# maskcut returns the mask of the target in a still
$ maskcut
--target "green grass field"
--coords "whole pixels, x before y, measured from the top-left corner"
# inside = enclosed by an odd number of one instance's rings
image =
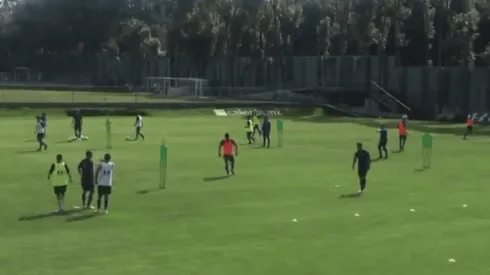
[[[392,154],[389,160],[374,163],[368,179],[368,192],[359,198],[339,199],[340,195],[358,190],[357,174],[350,169],[356,141],[362,141],[374,157],[378,137],[374,128],[351,122],[315,122],[285,119],[285,146],[281,148],[259,149],[246,145],[240,146],[235,177],[219,180],[204,180],[224,175],[223,164],[217,153],[217,145],[224,132],[229,131],[240,144],[244,143],[244,122],[238,118],[204,116],[169,118],[164,116],[145,118],[146,142],[125,142],[124,137],[133,133],[133,118],[113,118],[113,159],[117,166],[109,215],[94,215],[91,211],[73,212],[63,215],[47,215],[57,207],[50,184],[46,179],[47,171],[56,154],[61,152],[73,171],[87,149],[93,149],[97,158],[106,153],[104,118],[86,118],[84,128],[89,141],[65,143],[71,134],[69,118],[50,116],[47,141],[50,146],[47,152],[32,152],[35,147],[32,118],[16,117],[3,121],[0,136],[1,158],[0,211],[0,273],[22,275],[130,275],[141,274],[204,275],[316,275],[320,274],[365,275],[395,274],[400,275],[431,275],[490,274],[490,267],[486,264],[489,248],[487,238],[490,227],[488,200],[488,151],[490,139],[483,135],[464,140],[453,134],[435,134],[434,139],[433,164],[430,170],[421,171],[420,132],[410,132],[406,153]],[[159,191],[159,145],[162,137],[166,138],[169,149],[168,181],[167,190]],[[66,200],[67,208],[80,204],[80,187],[77,178],[69,188]],[[394,129],[390,135],[390,149],[396,150]],[[454,257],[455,263],[447,262]]]

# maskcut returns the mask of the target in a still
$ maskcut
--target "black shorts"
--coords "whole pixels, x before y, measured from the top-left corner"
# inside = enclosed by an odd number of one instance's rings
[[[407,136],[408,135],[401,135],[399,136],[400,140],[406,140]]]
[[[141,128],[143,127],[136,127],[136,132],[138,135],[141,131]]]
[[[387,140],[380,140],[378,146],[379,147],[386,147],[387,143]]]
[[[255,127],[252,129],[260,131],[260,126],[261,125],[257,124],[253,126]]]
[[[112,190],[112,187],[110,186],[103,186],[99,185],[98,188],[98,194],[101,195],[110,195]]]
[[[232,162],[234,161],[234,157],[235,156],[231,155],[225,154],[227,155],[223,155],[223,157],[224,161],[228,161]]]
[[[81,187],[82,185],[82,190],[85,191],[94,191],[94,188],[95,186],[93,182],[83,181],[82,180]]]
[[[53,187],[54,193],[57,196],[64,196],[66,192],[67,186],[68,185],[63,185],[65,186],[55,186]]]
[[[366,169],[360,169],[362,170],[358,170],[358,176],[361,178],[366,177],[368,172],[368,170]]]
[[[42,141],[44,139],[45,135],[44,133],[39,133],[36,135],[37,141]]]
[[[472,133],[473,129],[473,126],[467,126],[467,131],[470,133]]]

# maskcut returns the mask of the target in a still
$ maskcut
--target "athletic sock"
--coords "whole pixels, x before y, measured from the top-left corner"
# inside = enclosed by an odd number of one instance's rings
[[[86,205],[86,193],[84,192],[82,192],[82,197],[81,195],[82,199],[82,206],[85,207]]]

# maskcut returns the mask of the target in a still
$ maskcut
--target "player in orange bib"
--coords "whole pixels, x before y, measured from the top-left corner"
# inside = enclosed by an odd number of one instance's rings
[[[399,150],[400,152],[404,151],[404,147],[406,142],[407,136],[406,122],[402,119],[403,120],[398,123],[399,141]]]
[[[226,133],[225,132],[224,139],[220,142],[218,150],[219,156],[220,158],[223,154],[223,158],[225,163],[225,170],[228,176],[230,172],[229,167],[229,163],[231,167],[231,171],[232,175],[235,175],[234,170],[235,165],[235,161],[234,156],[237,156],[238,152],[238,146],[234,140],[230,138],[230,134]]]
[[[473,133],[473,127],[474,121],[472,116],[470,115],[468,115],[467,118],[467,130],[465,134],[464,135],[463,140],[466,140],[468,135]]]

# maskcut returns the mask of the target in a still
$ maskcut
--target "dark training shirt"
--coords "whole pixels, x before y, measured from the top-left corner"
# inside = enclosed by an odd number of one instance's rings
[[[78,168],[79,173],[80,171],[82,182],[89,183],[94,181],[94,164],[91,160],[85,159],[84,159],[79,163]]]
[[[82,125],[82,116],[79,114],[74,114],[73,117],[73,121],[75,125]]]
[[[355,158],[357,159],[358,169],[361,170],[368,170],[370,167],[370,156],[368,152],[362,149],[360,150],[358,150],[355,154]]]
[[[379,130],[380,136],[380,140],[387,140],[387,130],[386,128],[382,128]]]
[[[270,133],[271,128],[271,124],[270,121],[266,120],[268,121],[264,121],[262,125],[262,131],[265,133]]]

